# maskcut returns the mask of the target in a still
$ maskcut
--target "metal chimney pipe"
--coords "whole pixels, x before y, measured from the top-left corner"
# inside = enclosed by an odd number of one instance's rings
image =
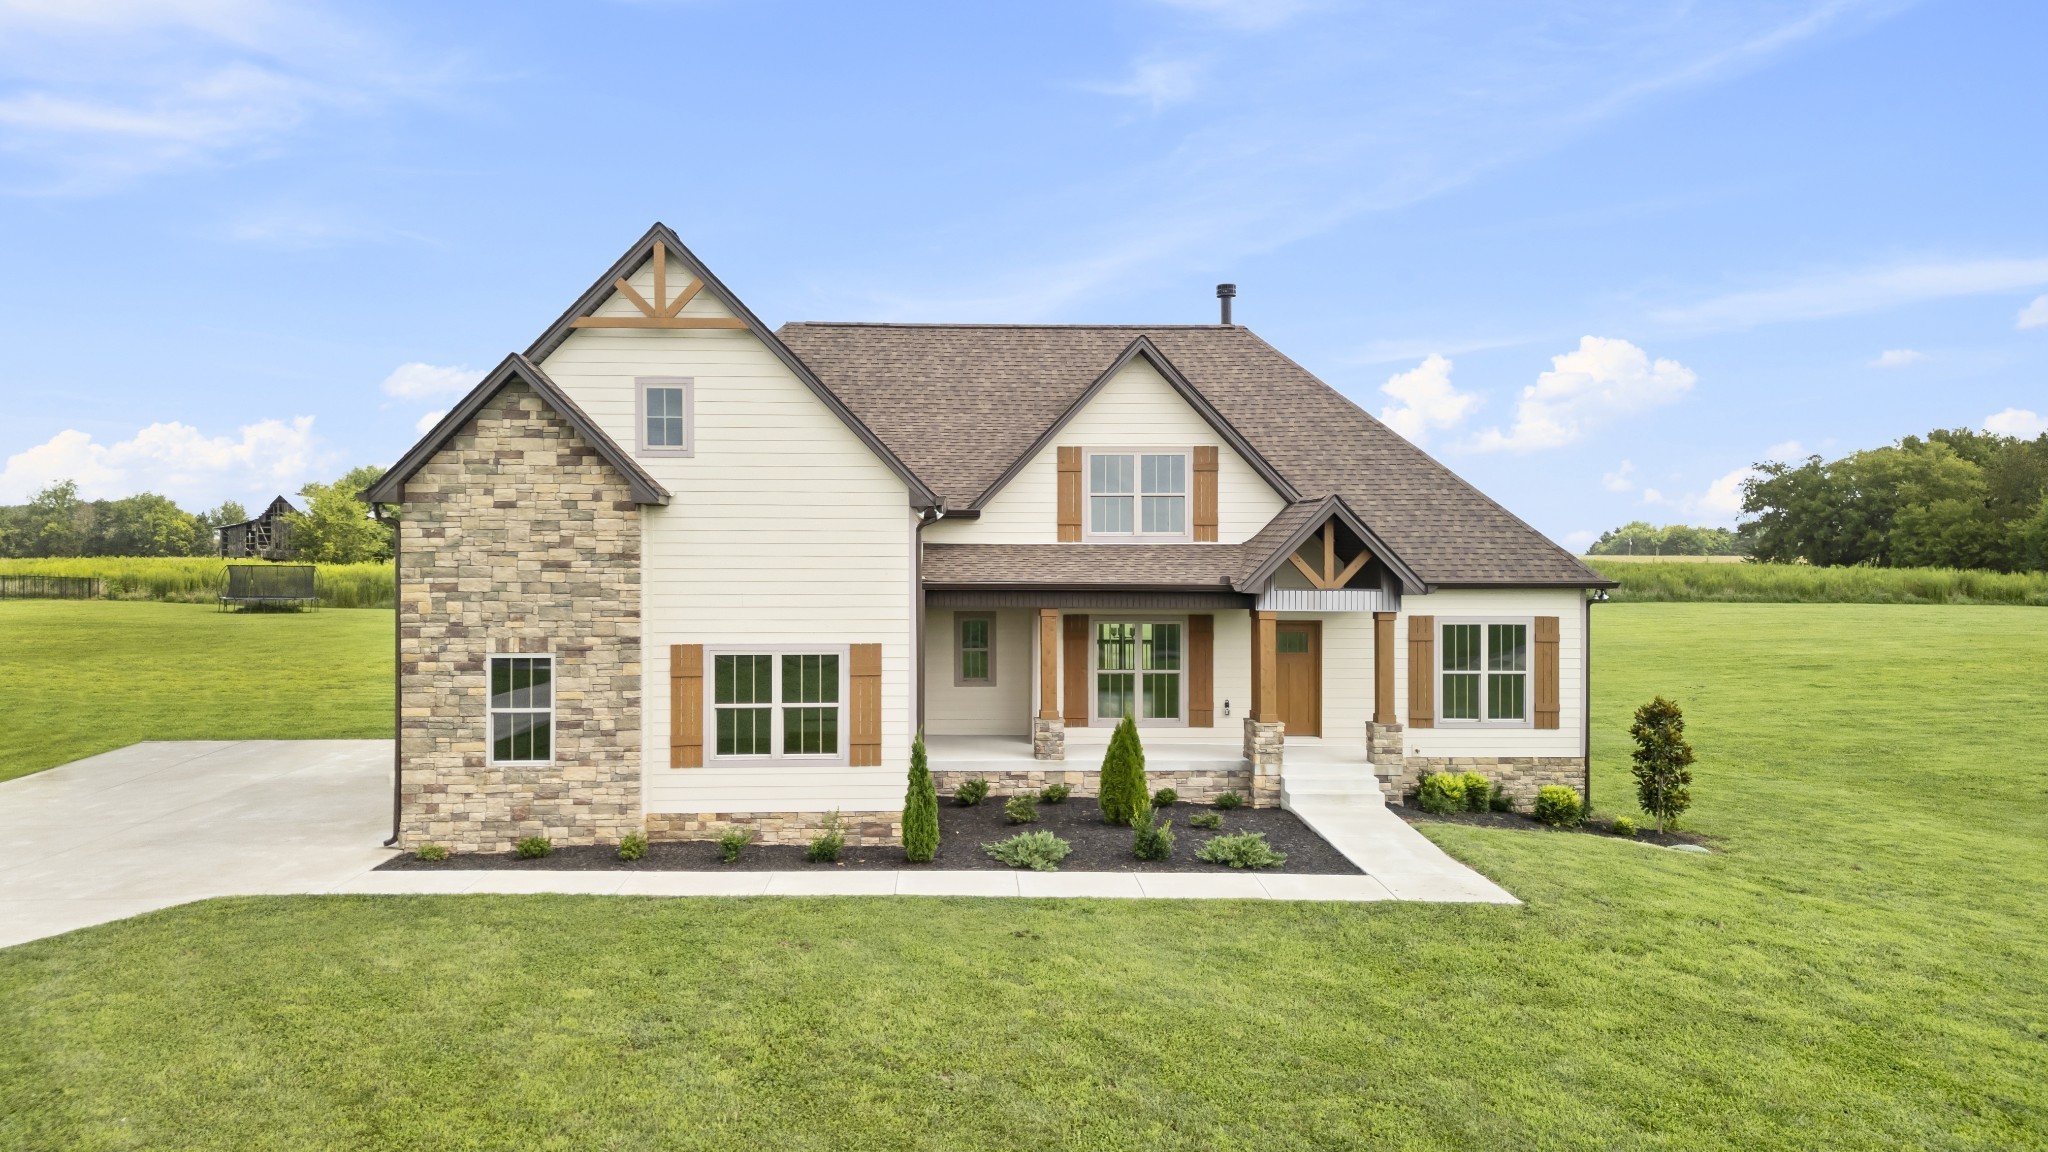
[[[1225,326],[1232,326],[1232,300],[1237,293],[1237,286],[1232,283],[1223,283],[1216,286],[1216,294],[1219,299],[1221,315],[1220,323]]]

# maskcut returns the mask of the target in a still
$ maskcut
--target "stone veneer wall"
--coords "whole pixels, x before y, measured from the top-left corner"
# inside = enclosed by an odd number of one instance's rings
[[[967,779],[980,778],[989,781],[992,796],[1004,797],[1041,790],[1049,784],[1066,784],[1074,797],[1095,797],[1099,791],[1099,770],[1048,768],[1040,769],[1017,769],[991,773],[960,770],[933,770],[934,784],[943,804]],[[1208,804],[1224,791],[1234,791],[1249,802],[1252,796],[1253,776],[1249,765],[1235,770],[1146,770],[1148,787],[1153,793],[1163,788],[1173,788],[1182,801]]]
[[[1439,772],[1478,772],[1499,784],[1513,797],[1519,810],[1528,811],[1540,787],[1552,784],[1567,785],[1583,793],[1585,786],[1585,761],[1578,757],[1422,757],[1410,755],[1406,759],[1398,787],[1390,790],[1390,800],[1399,797],[1403,802],[1416,793],[1424,776]]]
[[[713,841],[732,828],[751,828],[757,833],[755,843],[775,845],[805,845],[822,833],[831,814],[820,812],[779,812],[735,813],[654,813],[646,815],[646,834],[653,841]],[[839,826],[846,845],[854,847],[901,845],[901,817],[899,812],[860,812],[840,814]]]
[[[530,388],[516,381],[503,389],[406,484],[398,583],[403,778],[400,843],[409,849],[428,841],[466,852],[507,850],[522,836],[548,836],[558,844],[610,843],[640,830],[640,594],[641,517],[625,480]],[[493,766],[488,761],[488,656],[493,653],[554,655],[554,763],[541,766]]]

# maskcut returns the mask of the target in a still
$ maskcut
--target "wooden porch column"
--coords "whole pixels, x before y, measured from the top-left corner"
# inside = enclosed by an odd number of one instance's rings
[[[1039,635],[1039,707],[1036,717],[1041,720],[1056,720],[1060,718],[1058,665],[1060,614],[1057,608],[1041,608],[1038,615]]]
[[[1381,724],[1396,724],[1394,667],[1395,663],[1395,634],[1396,612],[1374,612],[1374,722]]]
[[[1251,718],[1260,723],[1278,723],[1276,667],[1277,663],[1277,612],[1254,610],[1252,614],[1252,684],[1253,696]]]

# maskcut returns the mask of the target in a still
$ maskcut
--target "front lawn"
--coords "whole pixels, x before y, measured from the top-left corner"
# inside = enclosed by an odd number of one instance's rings
[[[1700,751],[1691,824],[1724,851],[1699,857],[1601,837],[1426,824],[1425,832],[1526,899],[1525,907],[879,899],[658,900],[558,897],[307,897],[212,901],[0,951],[0,1146],[11,1148],[1351,1148],[2048,1148],[2048,768],[2038,750],[2048,739],[2048,614],[2035,609],[1701,604],[1598,608],[1598,808],[1622,809],[1625,714],[1655,690],[1682,700]]]
[[[10,715],[0,730],[0,781],[145,740],[341,738],[389,738],[392,733],[392,612],[385,610],[221,613],[199,605],[148,602],[0,600],[0,695]]]

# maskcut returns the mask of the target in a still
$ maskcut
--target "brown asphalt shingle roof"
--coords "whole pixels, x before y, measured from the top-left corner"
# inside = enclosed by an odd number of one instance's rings
[[[925,483],[957,508],[971,505],[1056,422],[1137,337],[1148,337],[1180,373],[1307,501],[1337,494],[1421,578],[1431,583],[1519,583],[1606,584],[1596,573],[1242,326],[1030,326],[791,323],[778,330],[782,341]]]
[[[1199,544],[1125,545],[1024,544],[926,544],[922,576],[928,585],[1020,585],[1133,587],[1208,587],[1227,591],[1244,566],[1242,545]]]

